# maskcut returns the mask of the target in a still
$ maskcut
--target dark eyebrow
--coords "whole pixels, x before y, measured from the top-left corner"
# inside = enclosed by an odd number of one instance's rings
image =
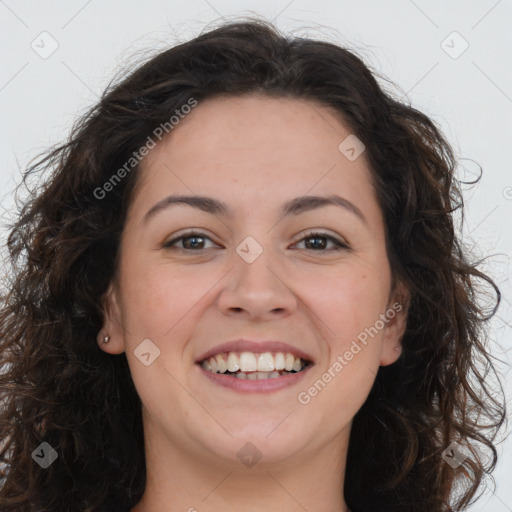
[[[331,205],[339,206],[344,208],[355,215],[364,223],[368,225],[367,221],[361,210],[358,207],[348,200],[338,195],[331,195],[329,196],[302,196],[286,202],[283,208],[283,216],[291,214],[297,215],[303,212]]]
[[[159,212],[175,204],[184,204],[214,215],[219,215],[227,217],[233,217],[233,213],[228,205],[214,198],[203,196],[170,195],[155,204],[145,215],[143,221],[145,223]],[[292,214],[297,215],[304,212],[331,205],[341,206],[358,217],[363,223],[368,224],[366,219],[360,209],[345,198],[335,195],[328,196],[306,196],[298,197],[286,202],[283,206],[282,211],[283,216]]]

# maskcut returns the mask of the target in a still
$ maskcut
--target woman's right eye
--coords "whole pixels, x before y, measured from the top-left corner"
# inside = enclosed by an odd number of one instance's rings
[[[207,248],[208,247],[203,247],[204,243],[202,240],[208,240],[212,241],[209,237],[201,233],[195,232],[188,232],[178,237],[168,241],[163,244],[163,248],[170,249],[175,249],[184,251],[189,250],[195,251],[200,250]],[[180,242],[184,242],[181,247],[177,245]]]

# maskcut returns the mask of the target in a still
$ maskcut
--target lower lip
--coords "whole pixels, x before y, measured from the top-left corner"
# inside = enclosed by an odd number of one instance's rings
[[[197,365],[200,371],[208,378],[216,384],[244,393],[267,393],[277,391],[281,389],[295,385],[303,379],[305,375],[314,365],[310,364],[303,370],[296,373],[270,379],[253,380],[241,379],[228,375],[210,372]]]

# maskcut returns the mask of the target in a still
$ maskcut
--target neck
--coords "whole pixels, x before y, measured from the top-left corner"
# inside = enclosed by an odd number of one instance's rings
[[[330,444],[306,454],[296,454],[283,461],[264,463],[264,456],[257,464],[245,468],[238,459],[221,459],[215,456],[199,458],[180,442],[172,443],[155,425],[144,421],[145,440],[151,439],[151,443],[145,442],[146,470],[146,488],[142,499],[130,512],[220,512],[238,512],[242,510],[262,510],[266,512],[296,511],[321,512],[327,510],[339,512],[349,512],[343,497],[343,486],[345,471],[346,451],[348,444],[349,427],[333,440]]]

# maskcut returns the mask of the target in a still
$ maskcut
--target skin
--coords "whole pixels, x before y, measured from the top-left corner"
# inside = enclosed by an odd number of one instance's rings
[[[122,239],[119,272],[106,297],[104,326],[98,340],[108,333],[111,340],[100,349],[112,354],[126,353],[132,377],[143,404],[147,481],[144,498],[131,512],[200,511],[347,511],[342,489],[349,436],[353,417],[367,398],[379,366],[396,362],[406,321],[406,307],[396,313],[308,404],[299,403],[297,394],[308,390],[350,347],[359,334],[371,326],[398,300],[403,304],[406,291],[400,286],[392,294],[390,265],[386,254],[383,218],[376,199],[364,154],[350,162],[337,147],[351,133],[341,119],[325,106],[309,100],[254,96],[218,98],[201,102],[144,160],[138,189],[131,204]],[[316,364],[299,384],[268,394],[243,394],[211,383],[193,361],[210,347],[241,337],[257,340],[282,340],[311,354]],[[210,196],[226,203],[234,212],[233,218],[208,213],[186,205],[174,205],[155,214],[146,224],[142,218],[157,202],[171,194]],[[306,195],[328,196],[335,192],[361,209],[367,223],[345,208],[332,205],[284,217],[279,214],[283,202]],[[264,250],[252,264],[241,258],[235,248],[248,236],[252,236]],[[161,355],[147,367],[133,353],[143,339],[152,339]],[[260,462],[247,468],[236,455],[247,442],[253,443],[262,456]],[[190,239],[177,242],[175,251],[162,245],[193,228],[208,237],[186,246]],[[318,243],[306,232],[312,227],[349,245],[350,249],[332,250],[336,245],[323,238]]]

